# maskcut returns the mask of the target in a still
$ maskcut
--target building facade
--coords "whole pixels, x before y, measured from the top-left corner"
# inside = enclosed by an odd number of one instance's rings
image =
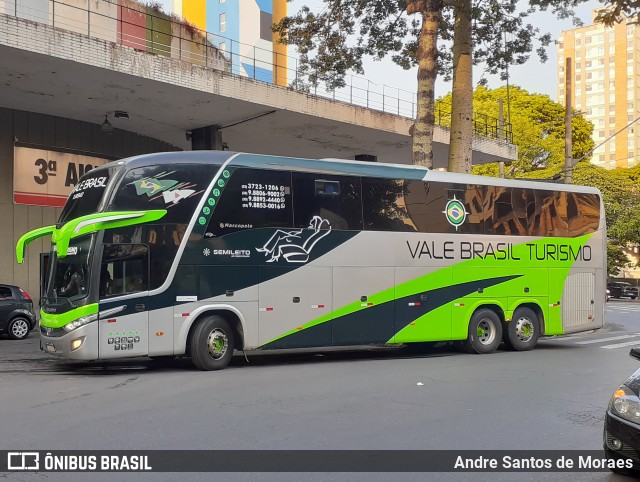
[[[281,86],[287,86],[287,46],[278,42],[277,35],[271,31],[271,26],[287,15],[287,0],[173,0],[170,5],[163,4],[174,14],[180,16],[206,33],[208,41],[225,54],[231,65],[231,71],[236,74],[265,82],[274,83]]]
[[[566,71],[567,59],[571,59],[572,77],[571,99],[573,108],[594,124],[593,138],[596,148],[593,153],[591,163],[609,169],[620,167],[632,167],[640,163],[640,122],[626,127],[640,116],[640,26],[624,22],[608,28],[598,23],[561,32],[558,44],[558,98],[560,103],[565,104]],[[593,11],[593,19],[597,14],[597,10]]]

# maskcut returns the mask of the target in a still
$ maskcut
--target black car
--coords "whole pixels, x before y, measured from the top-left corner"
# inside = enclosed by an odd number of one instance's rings
[[[638,288],[626,282],[611,282],[607,284],[607,288],[610,292],[611,297],[618,298],[627,297],[633,299],[638,298],[639,292]]]
[[[23,290],[16,286],[4,284],[0,284],[0,334],[8,333],[9,338],[17,340],[26,338],[31,330],[36,326],[36,318],[31,297]]]
[[[610,467],[613,472],[636,477],[640,477],[640,368],[624,382],[614,393],[611,399],[605,416],[604,437],[603,443],[606,456],[609,460],[616,460],[616,468]],[[633,348],[629,355],[640,360],[640,348]]]

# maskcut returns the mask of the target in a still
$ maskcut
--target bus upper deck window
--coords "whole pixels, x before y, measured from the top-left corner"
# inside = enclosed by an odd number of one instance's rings
[[[336,196],[340,195],[340,185],[339,181],[315,180],[315,194],[318,195]]]

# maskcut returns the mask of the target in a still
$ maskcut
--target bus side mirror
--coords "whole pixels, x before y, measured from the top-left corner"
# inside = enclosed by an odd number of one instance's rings
[[[30,231],[20,237],[16,245],[16,258],[18,264],[23,264],[24,260],[25,250],[26,246],[31,242],[41,237],[52,234],[57,227],[53,225],[51,226],[47,226]]]
[[[640,348],[632,348],[630,351],[629,355],[634,358],[638,360],[640,360]]]

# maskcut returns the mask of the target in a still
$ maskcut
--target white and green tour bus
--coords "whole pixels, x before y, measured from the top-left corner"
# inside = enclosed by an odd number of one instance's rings
[[[604,209],[598,189],[569,185],[508,180],[434,171],[414,166],[338,160],[315,160],[215,151],[194,151],[143,155],[107,164],[86,173],[70,195],[57,224],[28,232],[17,242],[17,262],[23,262],[25,246],[36,237],[52,235],[51,268],[45,295],[41,301],[41,350],[70,359],[91,360],[139,356],[188,356],[201,370],[222,369],[229,363],[233,351],[445,341],[459,341],[472,353],[491,353],[502,343],[512,350],[530,350],[541,336],[565,334],[600,328],[603,324],[606,262]]]

